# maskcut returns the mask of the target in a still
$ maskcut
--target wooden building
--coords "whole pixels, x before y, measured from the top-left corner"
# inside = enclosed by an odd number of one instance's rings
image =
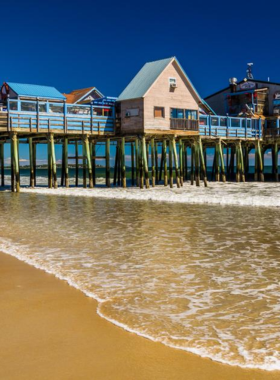
[[[205,98],[206,101],[217,114],[222,115],[236,116],[249,115],[255,117],[280,116],[280,83],[271,82],[246,78],[238,82],[232,78],[232,83],[227,87]]]
[[[200,109],[205,113],[213,113],[210,108],[198,93],[176,58],[172,57],[167,59],[146,63],[120,95],[117,100],[117,111],[121,124],[121,134],[134,134],[165,133],[175,134],[178,132],[183,135],[186,134],[198,134],[198,121]]]
[[[72,104],[89,104],[93,101],[100,98],[102,98],[105,96],[95,87],[91,87],[87,88],[75,90],[74,90],[68,94],[65,93],[63,94],[66,98],[66,102]]]

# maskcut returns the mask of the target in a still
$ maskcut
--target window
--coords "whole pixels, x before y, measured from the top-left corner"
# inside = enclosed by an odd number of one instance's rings
[[[36,103],[26,102],[21,102],[21,111],[32,112],[36,112]]]
[[[173,119],[186,119],[197,120],[197,111],[193,110],[187,110],[181,109],[171,108],[170,113],[170,117]]]
[[[172,77],[169,78],[169,83],[170,87],[175,87],[173,88],[177,87],[177,82],[176,78]]]
[[[125,114],[126,117],[130,117],[139,116],[139,108],[129,108],[131,109],[126,109]]]
[[[40,103],[39,106],[39,112],[46,112],[46,104],[44,103]]]
[[[63,106],[61,105],[54,104],[50,104],[49,107],[49,111],[52,113],[63,113]]]
[[[165,112],[164,107],[154,107],[154,117],[157,118],[164,118],[165,116]]]
[[[15,101],[11,101],[10,100],[9,107],[11,111],[16,110],[18,110],[18,103]]]

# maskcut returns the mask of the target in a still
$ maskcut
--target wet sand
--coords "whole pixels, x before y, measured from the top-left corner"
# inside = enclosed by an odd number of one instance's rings
[[[71,287],[67,283],[57,279],[53,276],[32,267],[12,257],[0,253],[0,324],[1,328],[0,341],[0,379],[10,380],[15,379],[41,379],[62,380],[66,379],[123,380],[160,380],[164,379],[209,380],[229,379],[242,380],[271,380],[280,379],[280,371],[270,372],[237,368],[217,363],[179,350],[175,350],[124,331],[96,315],[96,301],[87,297],[81,292]]]

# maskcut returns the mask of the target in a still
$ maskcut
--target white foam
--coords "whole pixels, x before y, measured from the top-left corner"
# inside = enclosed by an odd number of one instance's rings
[[[171,189],[169,187],[159,186],[147,189],[129,188],[108,188],[98,187],[93,189],[73,188],[60,188],[56,189],[40,188],[31,189],[23,187],[21,191],[27,193],[36,193],[50,195],[55,195],[118,199],[123,199],[149,201],[156,201],[176,203],[203,204],[235,205],[240,206],[263,207],[280,207],[280,184],[272,183],[216,183],[212,182],[207,188],[192,186],[187,182],[182,189],[175,188]]]

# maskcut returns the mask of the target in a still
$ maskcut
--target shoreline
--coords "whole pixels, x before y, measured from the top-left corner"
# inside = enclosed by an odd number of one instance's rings
[[[0,377],[6,380],[39,378],[44,379],[132,379],[138,380],[155,379],[188,379],[192,380],[215,379],[238,379],[273,380],[280,379],[280,372],[245,369],[222,364],[187,352],[171,348],[128,332],[112,324],[97,314],[97,301],[86,296],[80,291],[70,286],[65,282],[16,258],[0,252],[0,282],[1,294],[0,303],[1,309],[0,320],[3,331],[0,338],[1,350],[4,354],[0,356]]]
[[[251,182],[241,183],[229,182],[225,183],[215,182],[205,188],[202,184],[200,187],[192,186],[188,183],[183,187],[178,189],[174,186],[172,189],[162,185],[147,189],[141,189],[134,187],[121,188],[117,187],[112,187],[108,188],[98,186],[94,188],[71,187],[67,188],[58,187],[57,189],[50,189],[46,187],[39,187],[31,188],[27,186],[21,188],[21,193],[26,194],[51,195],[81,197],[114,200],[129,200],[144,201],[163,202],[175,204],[204,205],[254,207],[280,209],[280,186],[276,183],[259,183]],[[9,189],[2,189],[3,192],[9,192]]]

